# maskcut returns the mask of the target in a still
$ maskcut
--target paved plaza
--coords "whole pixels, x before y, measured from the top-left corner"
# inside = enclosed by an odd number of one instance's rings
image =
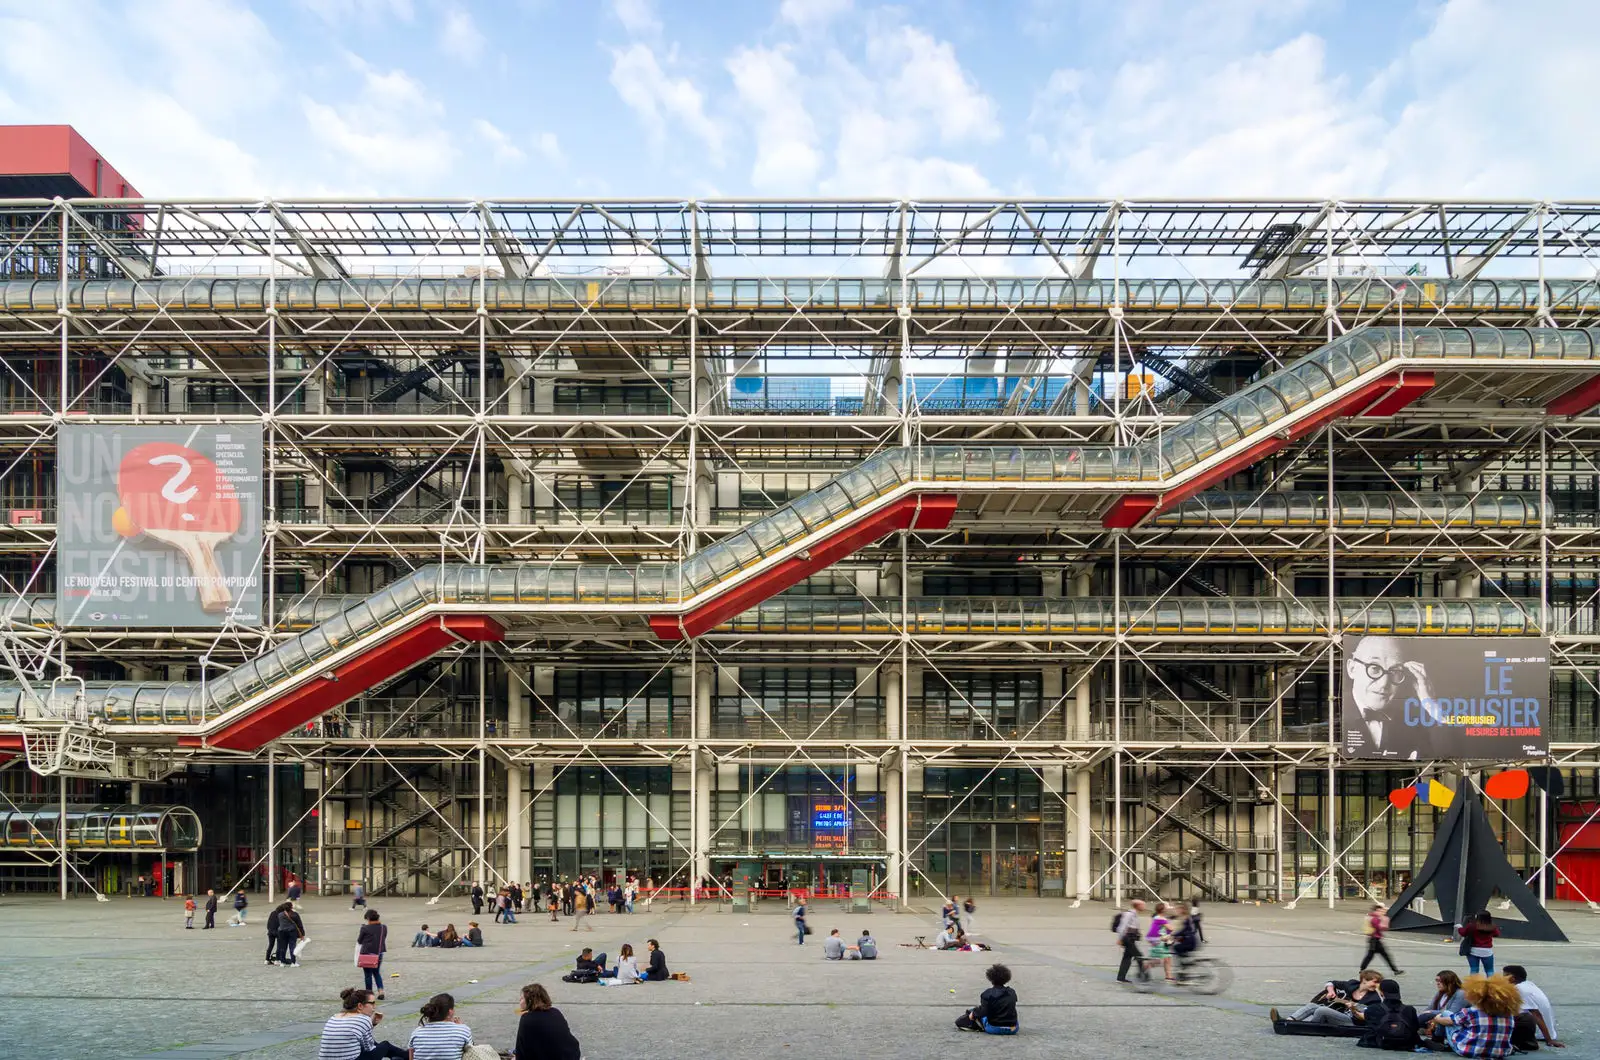
[[[410,950],[409,940],[420,924],[465,926],[470,911],[463,901],[375,900],[391,930],[386,1017],[380,1035],[404,1043],[423,999],[447,989],[479,1041],[510,1048],[518,987],[533,980],[545,983],[582,1042],[587,1059],[815,1055],[819,1047],[851,1057],[924,1057],[954,1051],[1001,1050],[1013,1057],[1090,1057],[1170,1053],[1194,1057],[1318,1057],[1357,1048],[1351,1040],[1274,1037],[1265,1015],[1268,1005],[1302,1002],[1329,976],[1352,976],[1364,945],[1358,930],[1362,908],[1208,906],[1209,952],[1233,967],[1234,984],[1219,997],[1141,995],[1113,982],[1117,952],[1108,929],[1111,910],[1099,902],[1074,911],[1059,901],[989,899],[978,910],[978,930],[995,945],[993,954],[939,953],[900,946],[936,931],[934,907],[850,916],[832,901],[811,906],[815,937],[797,948],[783,906],[773,902],[749,914],[675,904],[628,916],[596,915],[591,934],[529,914],[517,925],[500,926],[481,916],[488,946],[481,950]],[[264,966],[266,897],[259,896],[248,928],[184,931],[181,902],[119,899],[106,904],[18,896],[0,899],[6,929],[0,949],[0,1057],[312,1058],[317,1034],[342,987],[361,983],[352,958],[358,915],[334,898],[303,902],[310,944],[300,970]],[[1595,1056],[1600,1034],[1600,916],[1569,908],[1556,913],[1572,944],[1501,942],[1498,960],[1524,964],[1554,1000],[1568,1056]],[[673,970],[689,972],[693,981],[611,989],[561,983],[579,945],[614,953],[625,940],[642,952],[646,937],[658,938]],[[1021,1001],[1023,1033],[1012,1039],[960,1034],[951,1022],[981,992],[985,967],[994,959],[1010,965]],[[1466,969],[1454,946],[1439,937],[1396,936],[1391,948],[1409,973],[1402,981],[1408,1001],[1420,1002],[1438,968]],[[882,947],[878,962],[823,962],[820,938],[835,926],[851,937],[870,927]]]

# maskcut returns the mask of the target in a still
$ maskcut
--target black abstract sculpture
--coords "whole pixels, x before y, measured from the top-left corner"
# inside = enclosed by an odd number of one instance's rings
[[[1519,910],[1526,920],[1496,920],[1504,937],[1546,941],[1569,941],[1508,861],[1476,794],[1464,782],[1440,827],[1422,869],[1388,911],[1392,931],[1453,931],[1463,919],[1489,907],[1490,899],[1497,890]],[[1441,917],[1436,920],[1409,907],[1433,883]]]

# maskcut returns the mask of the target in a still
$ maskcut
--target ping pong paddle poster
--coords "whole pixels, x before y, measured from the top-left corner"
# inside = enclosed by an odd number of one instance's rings
[[[259,424],[239,424],[101,427],[67,424],[60,429],[58,448],[58,624],[75,627],[213,627],[260,624],[262,608],[262,434]]]

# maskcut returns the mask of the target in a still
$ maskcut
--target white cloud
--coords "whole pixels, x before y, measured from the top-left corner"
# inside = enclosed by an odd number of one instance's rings
[[[802,83],[798,72],[783,49],[754,47],[738,49],[726,63],[738,95],[754,115],[755,156],[751,179],[755,189],[765,191],[810,188],[822,161],[816,147],[816,127],[804,104]]]
[[[565,166],[567,160],[555,133],[547,131],[539,134],[534,138],[535,151],[542,160],[552,166]]]
[[[903,26],[869,36],[866,56],[869,67],[894,71],[884,87],[899,111],[919,112],[937,131],[941,142],[952,143],[967,139],[994,140],[1000,135],[996,106],[960,64],[950,43],[942,41],[915,27]]]
[[[440,45],[445,54],[464,62],[471,62],[481,55],[485,42],[484,37],[478,29],[470,12],[462,8],[453,7],[446,10],[440,41]]]
[[[976,197],[994,194],[996,189],[973,163],[918,154],[917,134],[874,110],[864,108],[843,118],[835,155],[835,170],[819,187],[825,194],[924,198],[941,197]]]
[[[720,164],[723,139],[721,129],[706,115],[703,94],[688,77],[672,77],[663,70],[653,50],[646,44],[637,42],[614,52],[610,82],[622,99],[645,123],[647,135],[658,150],[665,144],[668,127],[674,124],[681,126],[705,145],[714,163]]]
[[[612,12],[630,34],[637,36],[649,36],[660,32],[662,26],[654,7],[653,0],[612,0]]]
[[[351,172],[364,176],[401,177],[424,180],[449,173],[457,152],[449,132],[439,123],[445,109],[403,70],[380,72],[353,58],[362,80],[361,92],[354,98],[333,105],[302,97],[302,109],[313,137],[346,163]]]
[[[279,50],[269,31],[253,14],[234,3],[173,3],[133,10],[86,1],[9,9],[27,14],[0,14],[0,84],[5,84],[10,119],[29,123],[71,123],[136,187],[149,196],[252,196],[268,185],[267,166],[237,139],[269,107],[276,82],[269,67]],[[171,35],[169,17],[183,18],[184,35]],[[236,62],[220,61],[219,53],[237,53]]]
[[[410,0],[299,0],[302,6],[330,23],[353,21],[371,22],[392,19],[409,22],[414,18],[414,10]]]
[[[852,5],[850,0],[782,0],[779,9],[779,15],[782,20],[803,29],[809,29],[824,25],[850,9]]]
[[[497,161],[506,162],[520,161],[525,157],[525,153],[517,147],[510,137],[486,119],[477,118],[472,121],[472,126],[478,137],[488,145]]]
[[[1324,44],[1318,37],[1303,34],[1267,51],[1249,53],[1211,66],[1173,50],[1127,62],[1101,78],[1076,70],[1056,70],[1036,99],[1030,125],[1037,130],[1033,144],[1060,169],[1072,194],[1144,196],[1249,195],[1322,196],[1368,191],[1383,166],[1375,150],[1383,129],[1375,115],[1355,104],[1349,86],[1326,69]]]
[[[1382,147],[1391,164],[1383,189],[1390,194],[1441,194],[1491,197],[1593,197],[1595,175],[1600,172],[1600,142],[1575,118],[1594,97],[1600,49],[1600,6],[1586,0],[1541,4],[1537,17],[1509,17],[1505,8],[1479,0],[1452,0],[1438,8],[1428,29],[1377,80],[1397,114]],[[1463,56],[1482,56],[1483,62],[1463,62]]]
[[[1588,194],[1600,165],[1600,142],[1573,129],[1572,102],[1592,95],[1600,47],[1600,6],[1583,0],[1544,5],[1538,19],[1505,18],[1504,9],[1485,0],[1447,0],[1434,9],[1432,20],[1375,75],[1357,79],[1332,67],[1323,38],[1286,27],[1305,12],[1258,0],[1235,0],[1233,18],[1187,8],[1164,38],[1172,45],[1147,49],[1109,70],[1067,68],[1055,71],[1035,96],[1029,144],[1070,194],[1103,195],[1553,197]],[[1134,4],[1112,35],[1129,40],[1153,17],[1147,5]],[[1462,64],[1461,55],[1492,55],[1493,62]]]

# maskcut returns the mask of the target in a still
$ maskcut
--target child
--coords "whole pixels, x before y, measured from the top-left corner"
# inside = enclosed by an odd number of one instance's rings
[[[1004,965],[996,964],[987,969],[986,976],[991,986],[981,994],[978,1005],[965,1013],[955,1021],[956,1029],[980,1031],[995,1034],[1017,1034],[1019,1027],[1016,992],[1008,986],[1011,976],[1010,970]]]
[[[1148,958],[1161,960],[1165,978],[1169,982],[1173,981],[1171,965],[1171,943],[1167,933],[1168,922],[1167,913],[1169,908],[1166,903],[1158,903],[1145,939],[1149,945]]]
[[[194,927],[193,922],[197,906],[193,896],[190,895],[186,897],[184,906],[185,914],[185,929],[192,930]]]

